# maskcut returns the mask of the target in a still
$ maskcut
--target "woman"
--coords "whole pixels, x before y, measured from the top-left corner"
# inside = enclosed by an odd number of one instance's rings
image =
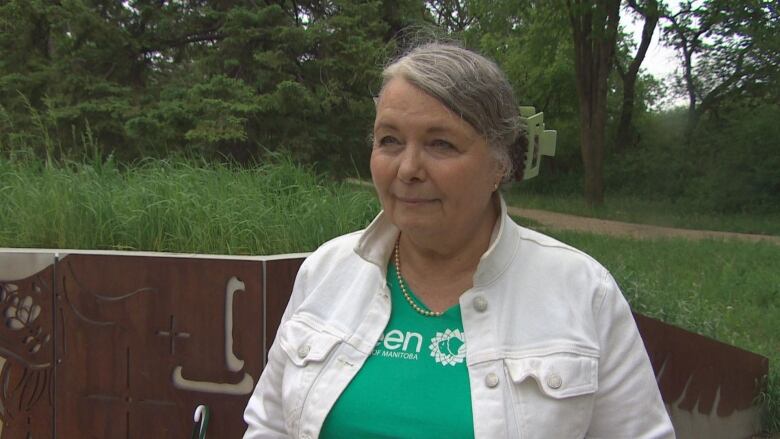
[[[649,438],[674,437],[648,359],[628,307],[610,273],[588,256],[553,239],[516,225],[508,216],[497,188],[511,176],[524,139],[510,85],[496,65],[479,55],[453,45],[433,43],[417,47],[388,66],[377,105],[371,163],[372,178],[384,211],[366,229],[331,240],[312,254],[301,267],[267,365],[246,410],[247,437],[344,438],[578,438]]]

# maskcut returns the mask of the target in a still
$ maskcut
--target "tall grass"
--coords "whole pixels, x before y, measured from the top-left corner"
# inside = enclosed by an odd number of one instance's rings
[[[147,160],[128,168],[103,160],[46,164],[25,160],[0,159],[0,197],[3,201],[0,211],[0,246],[16,247],[135,250],[221,254],[269,254],[310,251],[327,239],[364,227],[379,210],[373,194],[357,192],[339,183],[331,182],[307,169],[284,159],[252,167],[197,162],[185,159]]]

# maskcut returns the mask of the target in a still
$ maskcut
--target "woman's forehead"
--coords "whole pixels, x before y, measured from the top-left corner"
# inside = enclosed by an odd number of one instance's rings
[[[375,122],[375,128],[399,129],[409,126],[417,126],[427,132],[458,131],[466,134],[474,131],[473,127],[437,99],[403,79],[398,78],[392,80],[386,85],[381,94],[376,108],[377,112]]]

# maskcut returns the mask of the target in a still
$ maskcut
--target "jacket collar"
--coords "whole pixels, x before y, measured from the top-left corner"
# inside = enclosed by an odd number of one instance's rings
[[[474,287],[483,286],[493,282],[507,267],[514,257],[520,240],[517,228],[507,213],[507,208],[503,197],[499,197],[500,203],[500,213],[491,237],[491,242],[486,252],[482,255],[474,276]],[[382,210],[378,215],[362,233],[354,249],[359,256],[367,261],[376,265],[384,272],[392,254],[400,230],[391,222]]]

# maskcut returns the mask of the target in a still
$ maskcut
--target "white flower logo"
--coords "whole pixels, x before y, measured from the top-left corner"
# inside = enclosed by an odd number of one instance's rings
[[[429,348],[436,362],[445,365],[455,365],[464,361],[466,353],[466,348],[464,336],[459,329],[452,330],[448,329],[443,333],[437,332],[435,337],[432,338]]]

